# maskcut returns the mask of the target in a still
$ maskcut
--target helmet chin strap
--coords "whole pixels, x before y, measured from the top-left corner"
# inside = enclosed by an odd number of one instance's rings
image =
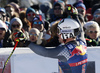
[[[69,39],[65,39],[64,42],[65,44],[71,41],[74,41],[76,39],[74,38],[67,38]]]

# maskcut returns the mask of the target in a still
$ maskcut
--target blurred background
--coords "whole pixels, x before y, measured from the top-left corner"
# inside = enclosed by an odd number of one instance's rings
[[[30,7],[32,5],[42,3],[46,1],[51,1],[49,0],[0,0],[0,7],[3,7],[7,4],[11,2],[14,2],[18,4],[22,7],[25,6],[26,7]],[[75,3],[76,1],[80,1],[78,0],[68,0],[68,3],[71,4]]]

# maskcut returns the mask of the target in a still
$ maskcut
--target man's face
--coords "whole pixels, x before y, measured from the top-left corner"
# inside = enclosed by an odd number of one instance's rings
[[[63,14],[63,9],[59,6],[55,6],[54,9],[54,14],[57,16],[59,16]]]
[[[3,40],[6,32],[4,28],[0,28],[0,40]]]

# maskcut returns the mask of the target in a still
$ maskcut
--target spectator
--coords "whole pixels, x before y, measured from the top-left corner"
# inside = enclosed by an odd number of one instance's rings
[[[8,13],[6,12],[5,8],[0,8],[0,14],[2,15],[2,19],[1,20],[6,23],[6,24],[9,29],[10,24],[9,19],[10,21]]]
[[[2,44],[4,48],[5,46],[6,41],[7,42],[9,35],[10,37],[11,31],[9,28],[10,24],[7,20],[6,22],[7,15],[6,10],[4,8],[0,8],[1,20],[5,23],[4,26],[6,23],[7,30],[5,34],[5,37],[3,39],[3,44]]]
[[[29,38],[29,34],[27,32],[23,31],[22,26],[23,28],[23,24],[21,20],[19,19],[21,18],[14,17],[10,22],[10,26],[12,33],[13,31],[13,30],[17,29],[22,30],[25,35],[26,35],[27,39]]]
[[[43,38],[43,34],[36,28],[32,28],[29,32],[29,35],[30,41],[39,45],[45,46],[46,42]]]
[[[46,20],[49,20],[50,19],[49,12],[50,12],[52,8],[52,4],[48,1],[44,2],[44,3],[40,5],[40,9],[43,13],[45,17]]]
[[[83,15],[84,19],[85,22],[89,21],[88,20],[86,16],[86,6],[81,2],[83,1],[79,1],[73,4],[73,6],[77,8],[78,12],[79,13]]]
[[[6,22],[6,10],[4,8],[0,8],[0,14],[1,14],[3,18],[3,22]]]
[[[19,17],[19,14],[15,12],[15,10],[13,6],[9,4],[8,4],[4,7],[7,13],[9,13],[10,17],[10,20],[15,17]]]
[[[8,3],[13,6],[16,13],[17,11],[18,15],[20,12],[20,8],[18,4],[13,2],[10,2],[12,3]]]
[[[28,9],[27,7],[26,13],[26,17],[31,23],[32,25],[33,18],[37,15],[35,10],[33,8],[29,7]]]
[[[95,11],[99,8],[100,8],[100,3],[97,3],[93,5],[92,8],[91,12],[92,14],[93,15]]]
[[[96,21],[99,25],[100,27],[100,8],[98,8],[98,9],[94,11],[93,16],[93,20]]]
[[[3,47],[3,44],[7,44],[2,41],[4,40],[7,30],[6,24],[1,20],[0,21],[0,48]],[[7,40],[6,39],[6,41],[7,41]]]
[[[6,44],[7,47],[14,47],[16,43],[16,39],[17,41],[16,37],[20,37],[21,39],[21,41],[20,39],[17,45],[17,47],[28,47],[23,45],[25,45],[26,37],[24,33],[19,29],[15,29],[15,31],[14,29],[8,40]],[[19,34],[20,34],[20,35],[19,36]]]
[[[23,27],[21,27],[25,30],[23,31],[29,32],[31,28],[31,23],[26,19],[25,19],[21,22],[23,23]]]
[[[31,22],[30,24],[29,20],[27,20],[26,16],[26,12],[25,11],[21,11],[19,15],[21,20],[23,24],[23,27],[22,27],[25,31],[29,32],[31,28]]]
[[[44,29],[45,21],[43,17],[41,16],[43,15],[38,15],[33,19],[33,23],[32,28],[36,28],[40,31],[43,31]]]
[[[21,19],[16,17],[14,18],[10,21],[10,26],[12,31],[16,29],[22,29],[23,25],[21,20],[19,20]]]
[[[86,28],[85,31],[85,36],[87,44],[87,46],[100,46],[100,39],[99,41],[100,37],[99,39],[100,35],[100,29],[98,23],[94,21],[90,21],[88,22],[83,26]]]
[[[33,23],[32,28],[36,28],[41,32],[43,32],[43,37],[44,39],[49,41],[49,40],[51,37],[51,33],[49,29],[49,24],[45,24],[45,19],[41,16],[43,15],[38,15],[33,19]],[[46,29],[45,26],[48,25],[48,27]],[[49,30],[46,30],[47,29]]]
[[[65,9],[65,5],[63,1],[58,1],[54,3],[53,8],[53,13],[55,14],[50,14],[50,20],[49,21],[50,23],[57,20],[64,18],[63,15]]]

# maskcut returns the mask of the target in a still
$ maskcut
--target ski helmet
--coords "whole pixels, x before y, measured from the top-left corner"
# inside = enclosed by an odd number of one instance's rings
[[[75,20],[70,18],[64,18],[66,19],[62,19],[58,24],[58,28],[59,32],[58,33],[62,36],[60,37],[64,40],[65,39],[72,38],[78,35],[80,31],[80,27],[79,23]]]

